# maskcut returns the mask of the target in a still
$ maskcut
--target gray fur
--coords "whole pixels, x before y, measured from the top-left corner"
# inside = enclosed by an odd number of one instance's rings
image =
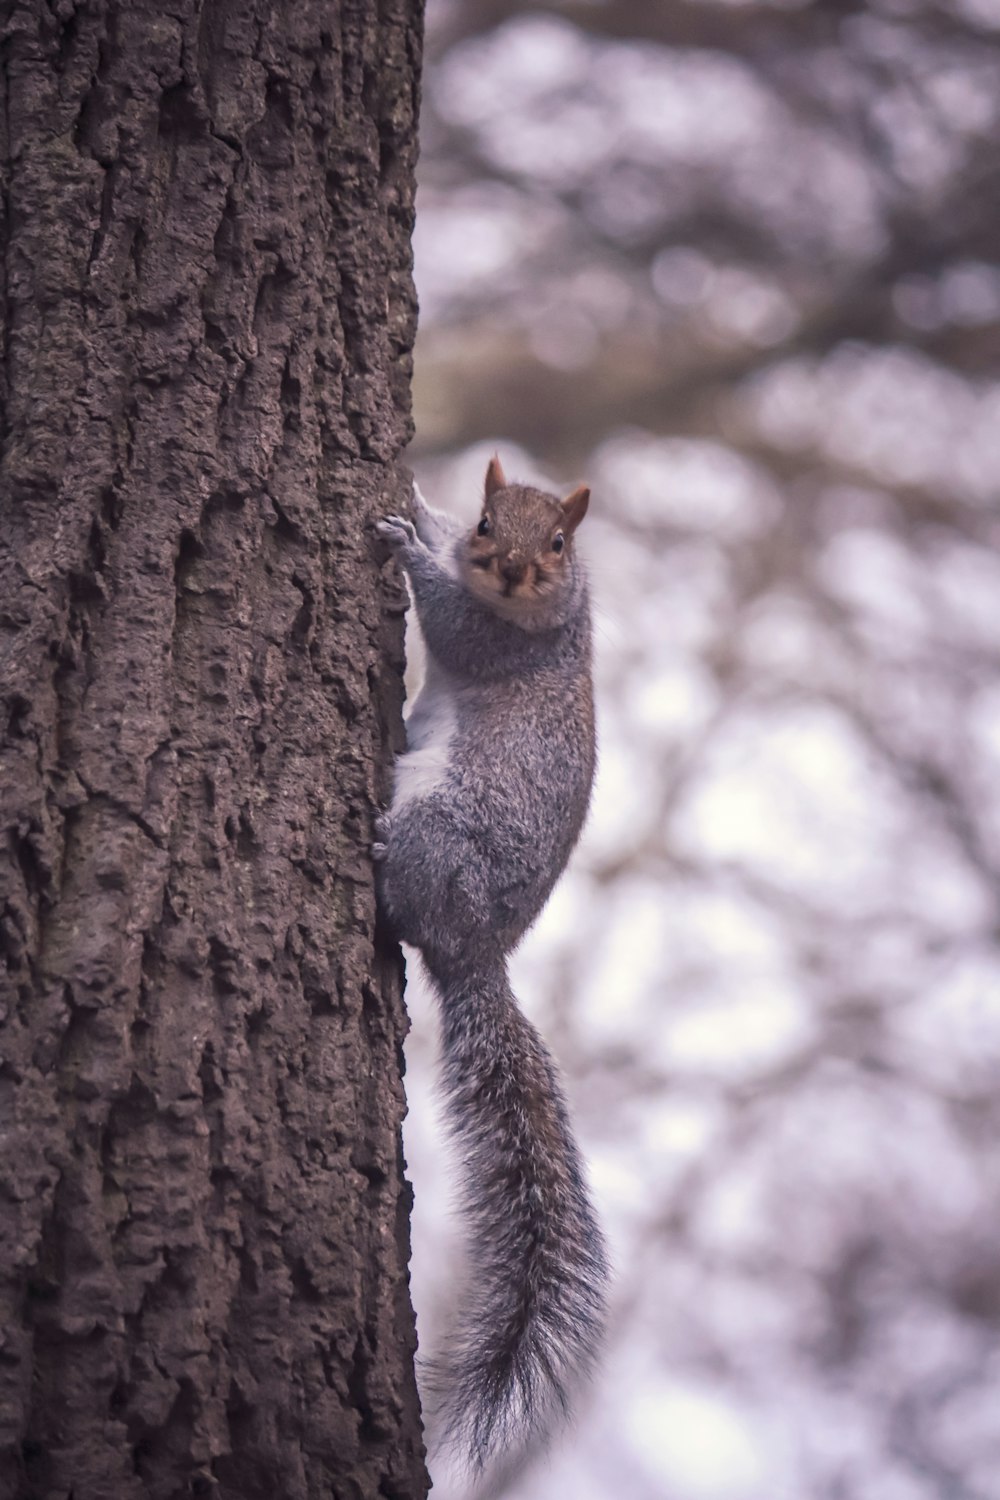
[[[392,516],[377,527],[408,575],[429,653],[429,678],[410,718],[412,773],[401,758],[392,813],[378,820],[376,853],[381,907],[400,939],[419,948],[439,996],[450,1119],[465,1163],[463,1198],[471,1235],[472,1275],[456,1310],[454,1334],[431,1370],[430,1391],[446,1433],[480,1469],[499,1449],[527,1441],[568,1408],[574,1384],[593,1365],[605,1322],[606,1257],[551,1057],[537,1032],[519,1011],[508,983],[505,959],[540,912],[577,841],[586,813],[594,771],[590,612],[586,584],[568,526],[564,555],[549,564],[535,597],[492,602],[475,596],[466,582],[469,552],[484,547],[414,493],[415,524]],[[487,480],[487,503],[500,561],[545,551],[562,513],[553,498],[520,486],[491,487]]]

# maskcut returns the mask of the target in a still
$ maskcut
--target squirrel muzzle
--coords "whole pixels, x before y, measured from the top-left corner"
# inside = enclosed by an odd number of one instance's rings
[[[504,580],[512,585],[516,585],[525,581],[528,573],[528,564],[515,559],[511,558],[501,563],[499,569],[501,575]]]

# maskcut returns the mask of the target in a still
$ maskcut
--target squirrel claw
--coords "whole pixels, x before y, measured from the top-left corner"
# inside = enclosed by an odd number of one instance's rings
[[[375,528],[377,534],[395,550],[403,548],[414,544],[416,540],[416,532],[413,523],[399,515],[390,515],[377,522]]]
[[[389,847],[388,842],[391,831],[391,821],[389,815],[385,813],[375,814],[373,825],[376,839],[371,846],[371,853],[373,860],[377,863],[381,862],[387,857]]]

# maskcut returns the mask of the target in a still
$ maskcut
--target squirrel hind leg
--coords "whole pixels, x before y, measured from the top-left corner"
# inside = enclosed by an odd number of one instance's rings
[[[409,804],[392,815],[391,830],[376,867],[380,907],[399,940],[420,949],[433,968],[439,963],[446,972],[465,967],[468,948],[492,945],[488,895],[482,872],[469,841],[444,810],[428,799]]]

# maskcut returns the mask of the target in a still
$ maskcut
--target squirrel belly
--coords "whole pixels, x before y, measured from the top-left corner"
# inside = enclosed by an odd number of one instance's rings
[[[593,1368],[605,1323],[607,1261],[552,1057],[511,993],[505,960],[544,905],[578,838],[589,800],[594,764],[589,602],[571,539],[586,510],[588,491],[578,490],[565,501],[507,482],[496,459],[487,472],[483,517],[470,537],[414,495],[415,524],[393,517],[378,527],[408,575],[428,650],[428,676],[408,720],[409,751],[398,759],[392,810],[376,847],[379,904],[399,939],[419,948],[439,1000],[449,1122],[463,1161],[462,1203],[469,1235],[469,1274],[443,1348],[430,1363],[426,1386],[434,1421],[478,1471],[501,1449],[526,1442],[568,1411],[575,1385]]]
[[[429,658],[424,682],[407,720],[408,750],[397,758],[394,772],[393,819],[412,799],[425,796],[443,786],[449,767],[456,724],[455,689],[443,668]]]

